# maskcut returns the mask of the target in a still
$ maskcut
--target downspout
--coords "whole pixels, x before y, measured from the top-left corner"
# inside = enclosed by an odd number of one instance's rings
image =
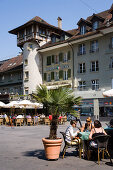
[[[73,61],[72,70],[72,75],[73,73],[72,78],[72,89],[74,90],[75,79],[74,66],[74,51],[73,46],[69,41],[68,44],[70,47],[72,51],[72,63]]]

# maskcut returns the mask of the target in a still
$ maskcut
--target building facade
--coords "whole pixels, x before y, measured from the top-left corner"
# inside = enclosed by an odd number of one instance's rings
[[[102,94],[103,91],[113,88],[113,4],[110,9],[97,14],[94,14],[86,19],[81,18],[78,22],[78,27],[79,28],[67,31],[62,30],[62,19],[58,16],[58,27],[53,26],[49,24],[45,21],[39,17],[35,17],[23,25],[8,32],[17,35],[17,46],[21,48],[23,52],[23,94],[30,94],[36,90],[36,86],[40,84],[46,84],[48,88],[56,88],[59,86],[63,86],[68,85],[73,88],[76,97],[80,96],[84,99],[83,102],[84,105],[89,105],[92,109],[93,105],[93,99],[99,99],[99,103],[101,112],[105,112],[105,110],[108,106],[109,110],[113,107],[113,102],[111,98],[105,99]]]
[[[20,56],[19,56],[9,59],[8,60],[3,62],[0,67],[0,94],[4,95],[9,94],[14,95],[18,94],[16,95],[22,95],[23,93],[23,63],[22,58],[23,58],[21,54]]]

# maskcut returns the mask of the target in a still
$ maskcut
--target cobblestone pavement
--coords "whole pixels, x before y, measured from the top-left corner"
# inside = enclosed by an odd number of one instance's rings
[[[14,128],[4,126],[0,126],[0,170],[55,170],[59,169],[64,170],[97,170],[95,169],[101,170],[105,170],[105,169],[109,170],[113,170],[113,167],[108,165],[107,162],[109,162],[109,159],[105,159],[99,163],[101,164],[99,166],[97,162],[85,160],[83,158],[81,159],[77,156],[75,154],[75,150],[69,148],[65,158],[63,160],[61,156],[60,157],[57,161],[50,161],[46,160],[43,147],[42,140],[43,137],[47,137],[49,132],[49,126],[45,125],[40,125],[36,126],[32,126],[16,127],[12,127]],[[60,131],[65,131],[66,128],[69,123],[68,121],[65,125],[60,125],[58,129],[58,136],[61,137]],[[63,143],[62,146],[61,151],[63,147]]]

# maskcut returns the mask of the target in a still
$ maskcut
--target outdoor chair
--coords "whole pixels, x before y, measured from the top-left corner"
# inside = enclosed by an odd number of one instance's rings
[[[16,127],[17,125],[21,126],[22,122],[22,119],[21,118],[17,118],[15,121],[16,123]]]
[[[0,118],[0,125],[3,125],[3,118]]]
[[[88,155],[88,160],[90,157],[90,152],[91,150],[96,151],[97,151],[98,155],[98,166],[100,163],[100,154],[102,151],[102,159],[104,159],[104,155],[105,153],[107,157],[108,156],[110,159],[111,164],[112,163],[110,155],[107,148],[108,145],[108,141],[110,136],[108,135],[100,135],[95,137],[91,140],[94,141],[96,144],[97,142],[97,148],[95,148],[89,145],[88,152],[89,152]]]
[[[32,118],[27,118],[27,125],[33,125],[33,123]]]
[[[49,118],[45,117],[47,118],[44,118],[44,124],[46,125],[50,125],[50,121]]]
[[[63,159],[64,158],[66,151],[66,149],[74,147],[75,148],[78,150],[79,150],[79,156],[81,159],[81,147],[79,138],[77,144],[69,144],[65,139],[66,137],[64,132],[59,132],[62,134],[64,141],[63,155]]]

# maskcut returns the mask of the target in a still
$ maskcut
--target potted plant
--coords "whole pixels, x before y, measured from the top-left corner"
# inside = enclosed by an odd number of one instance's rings
[[[52,115],[52,120],[51,120],[49,137],[43,138],[42,140],[44,145],[46,158],[49,159],[57,159],[59,158],[60,148],[62,143],[62,139],[57,137],[58,119],[59,115],[63,112],[65,113],[68,112],[75,113],[75,111],[73,107],[74,104],[79,105],[80,103],[81,98],[79,97],[75,98],[72,90],[71,90],[67,87],[60,87],[56,89],[50,89],[49,91],[45,85],[39,85],[41,86],[37,86],[36,94],[33,94],[33,97],[39,102],[43,104],[44,113],[47,115],[50,114]],[[55,148],[53,150],[52,146],[53,147]],[[50,145],[52,145],[53,142],[53,146]],[[58,148],[58,152],[57,150]],[[50,150],[50,154],[49,152]]]

